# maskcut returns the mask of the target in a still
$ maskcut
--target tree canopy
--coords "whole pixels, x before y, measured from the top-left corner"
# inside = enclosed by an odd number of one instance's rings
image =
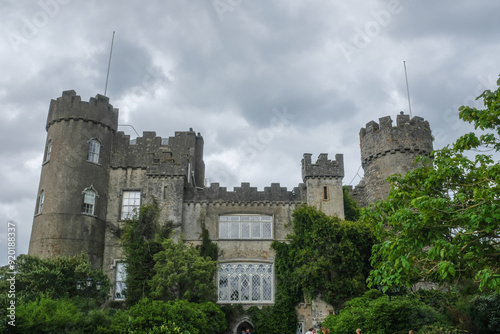
[[[165,239],[162,244],[162,250],[154,256],[155,263],[154,270],[154,275],[149,283],[151,287],[151,297],[167,301],[170,300],[183,299],[192,302],[215,301],[215,285],[213,280],[217,267],[217,262],[212,260],[208,257],[201,256],[199,252],[194,246],[185,244],[181,239],[177,242],[170,239]]]
[[[369,209],[363,211],[361,220],[376,226],[376,232],[382,243],[374,246],[371,261],[374,268],[369,277],[369,285],[389,287],[403,284],[410,285],[420,280],[426,280],[442,283],[473,279],[479,288],[500,291],[500,251],[499,247],[500,231],[500,166],[494,155],[500,151],[500,88],[494,91],[486,90],[477,98],[483,100],[485,109],[479,110],[473,107],[463,106],[459,108],[459,117],[466,122],[473,124],[478,133],[473,132],[463,135],[454,143],[434,152],[432,160],[420,158],[424,166],[409,172],[404,176],[396,175],[389,178],[392,188],[387,200],[378,202]]]

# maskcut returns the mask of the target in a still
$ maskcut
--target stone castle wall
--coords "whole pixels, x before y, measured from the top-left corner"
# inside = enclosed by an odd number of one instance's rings
[[[361,159],[364,172],[364,181],[365,203],[371,204],[378,200],[387,198],[389,191],[389,187],[386,178],[394,174],[404,174],[408,171],[416,167],[414,163],[417,156],[429,156],[433,150],[431,130],[428,122],[422,118],[415,116],[410,120],[409,115],[399,114],[396,120],[396,126],[392,126],[392,120],[390,116],[384,117],[379,119],[379,123],[372,121],[366,124],[366,127],[361,129],[360,134]]]

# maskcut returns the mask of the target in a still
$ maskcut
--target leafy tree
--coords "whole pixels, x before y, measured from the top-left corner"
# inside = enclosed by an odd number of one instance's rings
[[[435,325],[441,327],[448,328],[452,327],[448,320],[443,314],[439,314],[437,311],[421,302],[417,298],[399,297],[394,297],[390,300],[376,291],[367,291],[362,297],[358,297],[346,302],[345,307],[338,315],[330,315],[322,322],[322,326],[326,327],[334,333],[354,333],[357,328],[361,328],[365,333],[381,334],[390,333],[407,334],[409,329],[417,331],[427,325]]]
[[[343,186],[343,200],[344,208],[345,220],[350,221],[357,221],[359,218],[360,214],[360,210],[359,206],[350,195],[349,187],[347,186]]]
[[[488,334],[498,333],[500,326],[500,294],[494,293],[492,294],[475,296],[467,305],[467,312],[478,329],[477,333]]]
[[[272,247],[278,250],[280,254],[286,254],[288,264],[284,267],[288,289],[292,289],[292,294],[301,291],[312,297],[320,294],[324,300],[332,304],[339,304],[348,299],[361,294],[365,291],[365,281],[370,269],[369,260],[372,246],[375,240],[370,228],[365,224],[342,221],[336,217],[330,217],[313,207],[307,206],[301,206],[293,212],[293,233],[287,237],[287,243],[274,242]]]
[[[143,298],[137,303],[126,310],[120,310],[115,313],[112,320],[112,324],[108,327],[101,327],[96,333],[180,333],[203,334],[214,334],[223,333],[227,326],[224,314],[216,304],[209,302],[199,304],[195,303],[191,303],[185,300],[177,300],[167,302]]]
[[[19,305],[16,309],[16,329],[21,333],[69,333],[77,330],[79,322],[83,316],[74,301],[65,298],[54,300],[43,295],[39,300],[33,301]]]
[[[376,203],[371,209],[363,211],[362,220],[376,226],[376,233],[384,241],[373,248],[372,264],[374,268],[368,281],[371,286],[382,285],[387,287],[404,284],[410,285],[421,279],[444,283],[473,279],[479,284],[479,288],[500,291],[500,251],[499,247],[500,231],[500,164],[494,160],[494,154],[484,154],[480,149],[487,149],[497,153],[500,149],[500,88],[493,92],[487,90],[477,98],[483,98],[485,110],[462,106],[459,113],[461,119],[474,125],[481,133],[471,133],[463,135],[451,146],[447,146],[435,152],[433,162],[427,161],[423,167],[409,172],[403,177],[398,175],[388,178],[393,186],[387,200]],[[474,154],[466,154],[468,150],[475,150]]]
[[[160,224],[159,219],[160,209],[157,201],[153,197],[152,204],[141,206],[138,213],[133,217],[126,219],[120,233],[121,242],[126,259],[127,271],[127,276],[126,280],[127,288],[127,297],[126,301],[128,305],[132,305],[136,303],[143,297],[149,296],[150,288],[148,281],[151,280],[154,274],[153,269],[155,264],[154,255],[162,250],[161,244],[162,240],[170,235],[171,231],[171,223]]]
[[[92,277],[95,282],[99,281],[103,284],[100,292],[92,296],[100,302],[104,302],[108,298],[110,283],[108,277],[100,270],[93,270],[87,256],[83,254],[71,257],[61,257],[41,259],[35,256],[27,255],[22,254],[18,257],[16,263],[16,273],[15,277],[16,293],[16,299],[26,301],[32,301],[37,299],[42,295],[46,298],[58,299],[59,298],[73,298],[83,295],[76,288],[76,282],[80,280],[85,281],[88,277]],[[10,272],[9,266],[5,266],[0,269],[0,287],[1,291],[8,291]]]
[[[154,255],[154,275],[149,283],[151,290],[151,297],[156,299],[167,300],[184,299],[193,302],[197,302],[215,299],[215,285],[213,281],[217,266],[217,262],[212,260],[208,257],[202,257],[199,252],[194,246],[185,244],[182,240],[175,242],[170,239],[165,239],[162,244],[162,250]]]

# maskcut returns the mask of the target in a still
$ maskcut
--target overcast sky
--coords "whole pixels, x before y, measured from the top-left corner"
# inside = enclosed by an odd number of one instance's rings
[[[104,92],[112,35],[116,31],[107,95],[120,114],[119,124],[131,124],[138,132],[153,131],[164,138],[192,128],[204,136],[206,177],[230,189],[245,181],[261,189],[277,181],[290,189],[301,182],[300,163],[303,153],[312,153],[315,161],[319,153],[344,154],[345,166],[344,184],[356,185],[360,179],[359,130],[369,121],[408,110],[404,63],[407,67],[412,113],[429,120],[435,138],[434,149],[443,147],[472,128],[458,120],[458,106],[465,105],[483,106],[473,99],[485,89],[495,89],[500,69],[500,3],[496,0],[472,1],[376,1],[356,0],[348,1],[286,0],[266,1],[232,0],[149,1],[3,0],[0,15],[0,114],[1,163],[0,173],[0,264],[5,264],[7,256],[7,221],[17,224],[17,254],[27,253],[46,137],[45,124],[50,100],[60,97],[63,90],[75,90],[84,101]],[[135,138],[133,128],[124,126],[119,129]]]

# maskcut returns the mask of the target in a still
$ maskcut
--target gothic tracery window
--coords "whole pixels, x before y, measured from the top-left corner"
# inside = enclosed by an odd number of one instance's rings
[[[218,273],[218,302],[223,303],[269,303],[273,302],[273,287],[274,283],[273,276],[273,265],[269,263],[225,263],[219,264]]]

